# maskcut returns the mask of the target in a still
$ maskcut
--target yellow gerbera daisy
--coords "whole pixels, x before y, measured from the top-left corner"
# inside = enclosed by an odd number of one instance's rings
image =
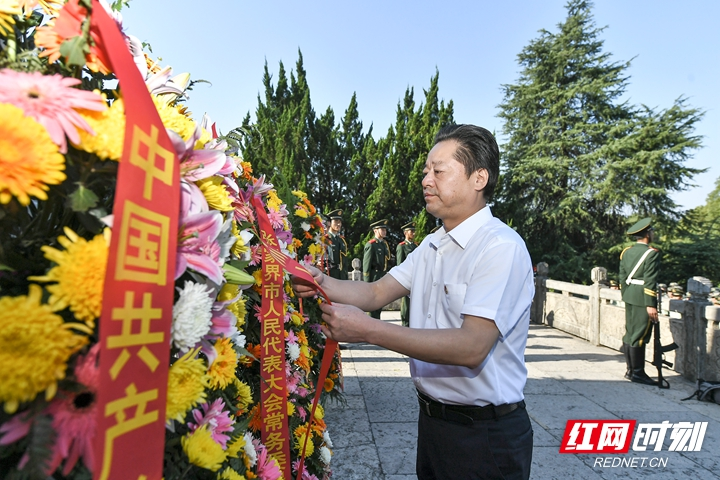
[[[223,182],[223,178],[218,176],[213,176],[195,182],[202,192],[211,208],[226,212],[234,210],[230,196]]]
[[[236,379],[235,370],[237,366],[238,360],[237,354],[234,349],[230,338],[224,338],[217,341],[214,346],[217,356],[208,371],[210,378],[210,386],[215,389],[220,388],[225,388],[228,384]]]
[[[59,184],[66,179],[64,156],[59,153],[58,147],[52,140],[46,129],[32,118],[25,116],[22,109],[10,104],[0,103],[0,204],[8,204],[14,195],[23,206],[29,205],[32,196],[46,201],[48,185]]]
[[[187,411],[206,399],[205,389],[210,387],[210,378],[207,372],[205,361],[199,358],[194,358],[200,348],[189,351],[174,363],[169,369],[166,408],[166,420],[176,420],[183,423]]]
[[[219,470],[222,464],[226,459],[227,455],[220,444],[213,440],[211,433],[208,428],[208,425],[204,425],[193,432],[183,436],[181,440],[182,446],[191,464],[213,471]]]
[[[100,316],[102,305],[102,299],[107,260],[110,240],[110,230],[106,228],[103,233],[88,241],[80,237],[69,228],[64,227],[65,236],[58,237],[58,242],[65,248],[64,252],[49,246],[42,246],[45,257],[57,264],[44,276],[29,277],[30,280],[58,283],[46,287],[51,294],[48,303],[54,312],[69,307],[77,319],[84,321],[91,328],[95,328],[94,320]]]
[[[22,14],[19,2],[16,0],[0,0],[0,33],[7,35],[13,33],[13,26],[15,23],[13,16]]]
[[[53,398],[57,389],[57,381],[64,378],[69,357],[87,343],[87,338],[73,333],[70,328],[86,329],[82,324],[64,323],[61,317],[53,313],[48,305],[41,304],[42,290],[38,285],[31,284],[27,296],[7,297],[0,297],[0,312],[3,312],[2,325],[0,329],[0,401],[4,403],[4,411],[11,414],[16,411],[20,402],[31,401],[41,392],[45,391],[46,400]]]
[[[238,473],[230,467],[226,467],[226,468],[222,473],[218,475],[218,480],[246,480],[246,477]]]

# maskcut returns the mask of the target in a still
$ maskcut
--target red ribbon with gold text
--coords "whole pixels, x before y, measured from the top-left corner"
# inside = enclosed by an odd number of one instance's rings
[[[281,356],[282,368],[280,375],[282,379],[283,390],[270,388],[275,384],[266,378],[272,372],[266,372],[266,365],[271,366],[280,361],[275,358],[266,364],[266,357],[261,358],[261,374],[265,386],[261,392],[261,408],[263,423],[261,434],[262,442],[267,446],[269,454],[274,456],[280,464],[285,480],[291,479],[290,470],[280,459],[289,459],[290,438],[287,426],[287,411],[286,407],[287,393],[285,378],[285,357],[284,320],[282,305],[283,270],[295,276],[317,285],[312,275],[301,265],[281,252],[273,229],[265,211],[265,207],[259,197],[253,195],[250,200],[256,212],[260,231],[260,238],[263,248],[263,288],[261,342],[263,356],[269,352]],[[300,479],[303,471],[306,444],[311,435],[311,428],[315,412],[325,380],[339,343],[328,338],[326,344],[309,420],[308,431],[303,444],[297,478]],[[282,412],[284,416],[284,443],[280,444],[280,436],[274,435],[277,421],[275,417],[269,418],[266,413],[266,402],[270,402],[273,412],[278,401],[270,395],[278,394],[284,399]],[[276,288],[279,292],[279,328],[275,328],[274,318],[278,315],[271,310],[271,306],[276,300],[275,294]],[[268,318],[273,319],[272,327],[265,328]],[[319,290],[329,304],[327,296],[318,285]],[[268,286],[267,281],[273,282],[273,287]],[[266,317],[266,311],[270,313],[270,317]],[[280,380],[272,380],[279,385]],[[279,345],[276,350],[274,345]]]
[[[104,287],[103,305],[99,328],[100,340],[100,383],[98,395],[97,432],[94,442],[95,452],[94,479],[141,480],[161,480],[163,466],[167,383],[171,326],[179,208],[179,170],[177,157],[146,86],[130,54],[118,26],[97,0],[92,1],[91,29],[99,34],[100,46],[106,54],[122,88],[126,117],[124,147],[119,166],[113,212],[114,222]]]

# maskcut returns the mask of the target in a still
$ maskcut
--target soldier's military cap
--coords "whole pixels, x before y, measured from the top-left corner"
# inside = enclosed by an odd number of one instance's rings
[[[403,231],[408,230],[415,230],[416,228],[416,222],[413,221],[406,224],[401,227]]]
[[[674,285],[676,286],[670,287],[669,292],[682,294],[684,290],[683,287],[679,285]]]
[[[668,286],[670,288],[674,287],[679,286],[679,283],[675,282],[671,282]]]
[[[652,222],[651,218],[647,217],[640,220],[633,225],[625,232],[629,235],[639,235],[651,226],[651,222]]]
[[[338,219],[342,220],[342,213],[343,213],[341,209],[337,209],[327,213],[328,218],[332,220],[334,219]]]
[[[617,281],[615,280],[609,280],[609,285],[612,286],[617,286],[619,285]]]
[[[388,228],[388,220],[386,219],[382,219],[371,224],[370,227],[371,229],[380,228]]]

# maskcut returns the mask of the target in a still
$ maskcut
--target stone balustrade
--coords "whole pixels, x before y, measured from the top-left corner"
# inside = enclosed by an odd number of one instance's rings
[[[552,326],[593,343],[618,350],[622,344],[625,323],[624,304],[621,298],[621,292],[607,287],[607,273],[604,267],[595,267],[591,273],[592,285],[581,285],[548,279],[548,266],[544,262],[537,266],[535,282],[536,292],[531,311],[531,321]],[[659,315],[662,344],[666,345],[675,342],[680,348],[665,354],[665,359],[673,364],[673,369],[693,382],[699,378],[711,381],[720,381],[720,307],[712,305],[708,300],[711,284],[706,278],[694,277],[688,281],[687,290],[690,295],[689,300],[676,300],[663,297]],[[650,361],[653,357],[653,341],[647,347],[646,358]]]

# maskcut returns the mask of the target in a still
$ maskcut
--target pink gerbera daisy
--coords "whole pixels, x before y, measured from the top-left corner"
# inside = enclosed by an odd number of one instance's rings
[[[81,456],[85,465],[92,473],[94,464],[94,448],[93,443],[96,430],[97,400],[97,391],[99,384],[99,372],[97,364],[99,349],[98,343],[76,365],[74,372],[76,378],[86,389],[76,393],[57,398],[47,409],[53,418],[52,424],[57,436],[53,449],[53,455],[48,472],[53,472],[64,458],[63,474],[68,475]]]
[[[89,124],[78,114],[77,109],[100,111],[107,109],[106,101],[97,93],[83,90],[73,87],[81,83],[79,79],[54,75],[43,75],[38,72],[26,73],[3,68],[0,72],[0,83],[3,87],[0,91],[0,102],[11,104],[23,110],[26,116],[31,117],[45,127],[54,143],[58,144],[61,153],[65,153],[67,149],[66,135],[74,143],[80,143],[80,138],[77,129],[82,129],[95,135]]]

